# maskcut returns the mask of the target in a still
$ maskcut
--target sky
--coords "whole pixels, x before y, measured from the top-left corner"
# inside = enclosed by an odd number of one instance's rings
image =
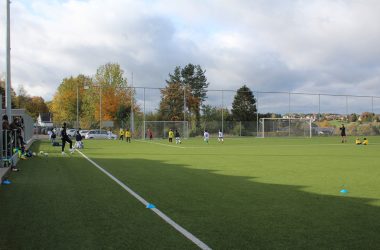
[[[376,0],[178,0],[133,0],[13,0],[11,5],[12,87],[17,91],[22,85],[29,94],[41,96],[46,100],[51,100],[57,88],[64,78],[81,74],[94,76],[98,67],[110,62],[120,64],[131,84],[132,74],[134,86],[147,87],[165,87],[165,81],[177,65],[183,67],[189,63],[198,64],[206,71],[210,89],[222,89],[235,90],[246,84],[252,91],[273,91],[380,96],[380,1]],[[5,1],[1,0],[1,41],[5,41]],[[0,50],[1,76],[5,74],[4,49]]]

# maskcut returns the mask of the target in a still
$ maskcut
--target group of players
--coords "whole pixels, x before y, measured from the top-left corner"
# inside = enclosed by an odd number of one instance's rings
[[[130,144],[131,140],[131,133],[129,129],[127,128],[124,132],[124,129],[122,128],[120,128],[119,135],[119,140],[124,140],[124,135],[127,143],[128,141]]]
[[[347,142],[346,135],[346,129],[343,123],[342,126],[340,128],[342,140],[342,141],[340,142],[345,143]],[[364,137],[362,142],[359,138],[356,138],[355,143],[357,145],[368,145],[368,139]]]
[[[70,146],[70,153],[74,153],[74,149],[72,146],[72,142],[66,131],[66,123],[64,123],[62,129],[61,133],[62,145],[62,154],[66,154],[65,153],[64,151],[66,142],[68,142]],[[175,133],[171,128],[168,133],[169,144],[173,142],[173,138],[175,138],[175,140],[176,144],[180,144],[182,143],[179,132],[176,128]],[[119,136],[119,140],[123,140],[125,135],[125,137],[127,142],[131,143],[131,133],[127,128],[124,132],[124,129],[120,129]],[[340,128],[342,140],[342,144],[343,143],[347,142],[346,135],[346,129],[343,123]],[[205,143],[209,143],[210,136],[209,131],[205,130],[203,135],[203,139]],[[358,145],[368,145],[368,139],[364,138],[362,142],[358,137],[355,142]],[[224,139],[223,132],[219,129],[218,136],[218,142],[224,143]]]
[[[219,129],[218,136],[218,142],[224,143],[224,139],[223,132],[220,130]],[[210,134],[209,133],[206,129],[204,132],[204,142],[209,143]]]

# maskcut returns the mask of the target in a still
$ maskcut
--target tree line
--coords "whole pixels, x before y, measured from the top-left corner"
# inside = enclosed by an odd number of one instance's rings
[[[12,87],[11,90],[11,108],[14,109],[25,109],[26,113],[27,113],[35,120],[36,120],[40,113],[45,113],[49,112],[48,103],[42,97],[38,96],[30,96],[26,91],[22,85],[19,89],[19,92],[18,96]],[[6,102],[5,101],[5,82],[4,80],[0,80],[0,93],[2,97],[2,108],[5,109]]]
[[[132,113],[138,118],[143,116],[141,108],[136,102],[134,89],[129,84],[120,65],[116,63],[108,63],[99,67],[93,76],[88,76],[81,74],[63,79],[50,102],[46,102],[40,97],[30,97],[22,87],[17,95],[12,90],[12,108],[24,108],[35,120],[39,113],[52,112],[53,122],[57,125],[67,122],[70,126],[86,128],[98,128],[100,121],[112,121],[115,127],[127,127]],[[207,90],[209,83],[206,76],[206,71],[199,65],[189,64],[183,67],[179,66],[174,68],[173,72],[168,74],[165,87],[160,90],[160,100],[158,108],[145,115],[145,120],[178,121],[188,121],[195,132],[199,132],[204,129],[204,124],[212,120],[220,121],[222,118],[227,121],[252,121],[256,119],[256,100],[251,90],[245,84],[237,91],[232,106],[232,110],[204,104],[207,97]],[[0,90],[4,92],[4,86]]]

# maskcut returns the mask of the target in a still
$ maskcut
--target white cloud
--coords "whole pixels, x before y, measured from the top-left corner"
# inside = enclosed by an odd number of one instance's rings
[[[82,73],[92,75],[100,65],[109,62],[119,62],[129,78],[134,71],[135,85],[161,87],[168,74],[178,65],[183,66],[188,63],[199,64],[206,70],[211,89],[237,89],[244,83],[254,90],[291,91],[323,93],[362,94],[380,95],[379,80],[380,32],[380,2],[375,0],[320,0],[300,1],[284,0],[236,1],[218,0],[171,1],[167,0],[153,1],[112,0],[62,1],[35,0],[31,1],[13,1],[12,5],[12,75],[14,90],[23,85],[31,95],[42,95],[46,99],[50,99],[63,78]],[[4,51],[1,51],[1,62],[4,66]]]

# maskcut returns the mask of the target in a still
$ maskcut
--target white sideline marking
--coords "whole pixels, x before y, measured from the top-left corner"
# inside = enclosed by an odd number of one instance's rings
[[[188,231],[179,225],[162,212],[158,209],[153,207],[152,211],[154,212],[166,222],[173,227],[183,235],[190,240],[195,244],[202,249],[208,250],[212,249],[209,247],[204,243]],[[113,180],[138,200],[146,207],[149,203],[143,198],[126,185],[119,180],[88,157],[80,151],[76,150],[78,152],[86,159],[101,171]]]

